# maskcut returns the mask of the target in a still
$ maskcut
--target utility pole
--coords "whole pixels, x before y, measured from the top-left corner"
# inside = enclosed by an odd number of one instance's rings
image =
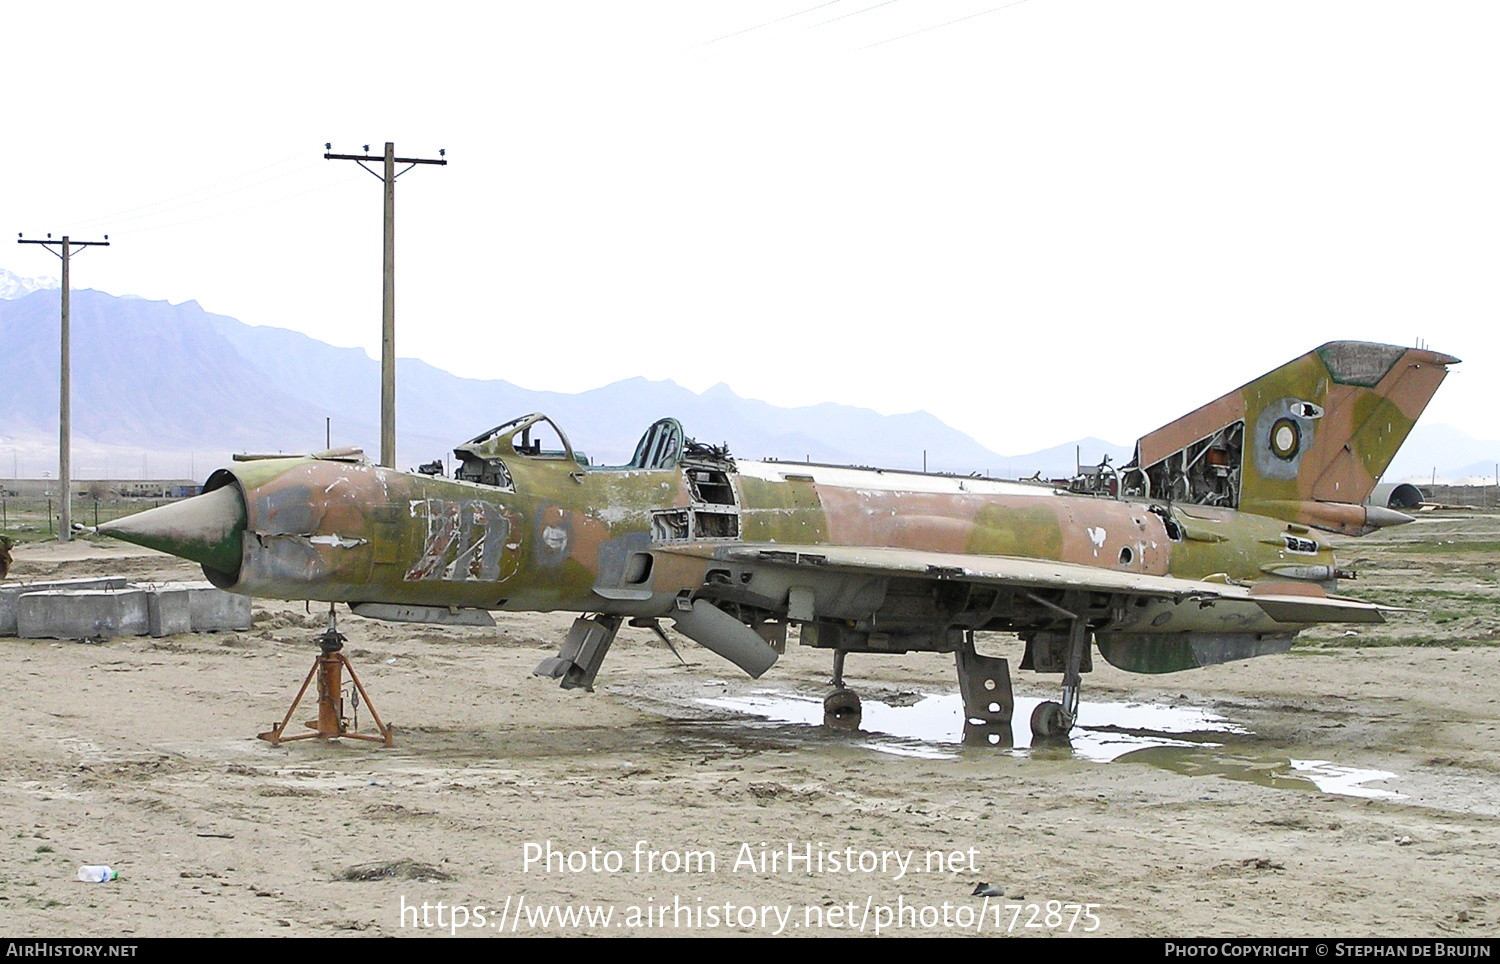
[[[393,142],[385,142],[383,158],[369,156],[369,145],[363,145],[364,156],[325,153],[325,159],[351,160],[384,182],[384,215],[381,426],[381,465],[396,468],[395,397],[395,300],[394,201],[395,179],[419,164],[446,165],[445,150],[439,150],[439,159],[396,158]],[[383,160],[383,176],[365,164]],[[397,164],[408,165],[398,173],[394,168]],[[325,151],[331,151],[331,143],[325,143]]]
[[[53,243],[50,233],[46,239],[26,239],[22,236],[18,243],[42,244],[62,261],[61,294],[60,408],[59,477],[62,486],[61,501],[61,522],[58,538],[60,542],[69,542],[71,535],[71,403],[70,380],[70,260],[73,247],[109,246],[108,236],[102,241],[72,241],[69,236],[61,236],[60,251],[52,247]]]

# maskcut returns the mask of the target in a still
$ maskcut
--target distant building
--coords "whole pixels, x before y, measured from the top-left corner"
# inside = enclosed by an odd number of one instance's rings
[[[187,479],[144,480],[138,479],[75,479],[71,482],[74,500],[92,500],[97,492],[102,499],[174,499],[199,494],[202,488],[201,484]],[[60,497],[61,487],[57,479],[6,479],[0,486],[0,493],[9,498],[25,498],[30,499]]]

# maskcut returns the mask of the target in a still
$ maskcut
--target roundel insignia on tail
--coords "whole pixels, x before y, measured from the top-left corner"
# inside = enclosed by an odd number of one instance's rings
[[[1299,450],[1301,434],[1296,422],[1290,418],[1282,417],[1273,424],[1270,435],[1270,444],[1272,452],[1278,457],[1287,460],[1293,459]]]
[[[1247,440],[1247,455],[1251,455],[1254,470],[1265,478],[1287,482],[1298,478],[1304,455],[1314,446],[1317,423],[1315,419],[1306,417],[1302,414],[1308,403],[1297,397],[1284,397],[1268,403],[1256,417],[1253,427],[1253,441]]]
[[[1386,469],[1434,392],[1458,358],[1427,350],[1362,342],[1330,342],[1140,438],[1133,462],[1121,469],[1122,492],[1129,495],[1233,508],[1344,532],[1366,531],[1371,524],[1360,506]]]

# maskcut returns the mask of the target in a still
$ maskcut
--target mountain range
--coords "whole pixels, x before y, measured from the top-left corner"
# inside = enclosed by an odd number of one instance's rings
[[[253,325],[205,311],[193,300],[177,304],[80,289],[72,292],[74,473],[77,478],[200,477],[235,452],[312,452],[331,445],[355,444],[378,454],[379,364],[359,348],[337,348],[295,331]],[[648,424],[667,415],[678,418],[691,438],[728,445],[738,457],[813,461],[1012,477],[1061,477],[1108,454],[1116,465],[1128,461],[1134,448],[1089,437],[1021,455],[1002,456],[925,412],[890,415],[836,403],[790,408],[741,397],[722,383],[699,394],[668,380],[630,378],[577,394],[528,390],[504,380],[460,378],[417,359],[398,359],[398,460],[402,468],[449,455],[453,446],[519,414],[544,411],[567,432],[574,447],[601,464],[626,462]],[[22,278],[0,268],[0,475],[38,476],[56,468],[59,294],[55,279]],[[1419,424],[1385,478],[1490,476],[1500,456],[1500,442],[1477,440],[1450,426]]]
[[[235,451],[305,452],[325,448],[325,419],[331,420],[327,441],[378,451],[379,365],[360,348],[337,348],[294,331],[249,325],[204,310],[194,301],[173,304],[79,288],[71,297],[75,476],[197,475]],[[886,416],[865,408],[829,403],[792,409],[741,397],[721,383],[699,394],[671,382],[634,377],[578,394],[527,390],[502,379],[463,379],[416,359],[400,358],[397,365],[399,462],[405,467],[445,455],[457,444],[519,414],[543,410],[561,426],[574,446],[600,463],[627,462],[644,428],[661,416],[677,417],[692,438],[728,445],[739,457],[818,461],[906,468],[998,475],[1058,475],[1073,471],[1076,445],[1086,461],[1129,458],[1130,449],[1091,438],[1020,456],[1000,456],[926,412]],[[0,303],[0,475],[26,461],[33,475],[55,466],[59,293],[22,278],[19,296]],[[3,465],[6,446],[12,447],[12,466]]]
[[[0,300],[9,300],[19,298],[38,290],[56,289],[60,288],[60,282],[53,278],[36,278],[20,276],[0,267]]]

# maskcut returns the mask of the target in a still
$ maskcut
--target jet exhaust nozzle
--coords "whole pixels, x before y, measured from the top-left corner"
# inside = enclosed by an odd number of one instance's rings
[[[675,628],[689,638],[733,663],[753,678],[758,678],[773,666],[778,657],[778,653],[752,629],[705,600],[694,600],[690,610],[676,610],[670,615],[675,621]]]
[[[212,582],[232,584],[237,580],[242,558],[242,536],[248,522],[244,502],[236,485],[230,484],[188,499],[151,509],[97,526],[99,533],[200,563]]]

